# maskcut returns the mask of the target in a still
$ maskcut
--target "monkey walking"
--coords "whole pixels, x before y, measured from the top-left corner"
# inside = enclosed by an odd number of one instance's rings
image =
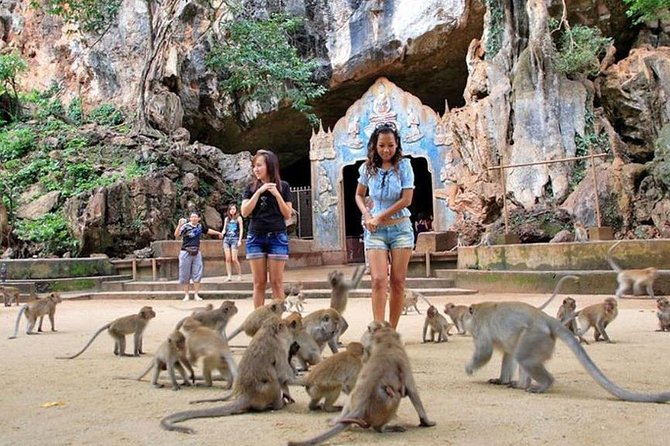
[[[201,311],[194,311],[191,316],[185,318],[178,322],[176,329],[180,329],[185,320],[190,317],[197,320],[206,327],[216,330],[224,339],[228,339],[226,337],[225,329],[230,319],[239,312],[234,302],[229,300],[224,300],[218,309],[209,308]]]
[[[444,313],[448,315],[451,319],[455,326],[459,335],[465,335],[469,329],[469,324],[471,317],[468,306],[462,305],[456,305],[452,303],[445,304]]]
[[[403,315],[407,315],[409,310],[413,308],[419,315],[421,314],[419,310],[417,305],[418,303],[419,293],[407,288],[406,288],[404,293],[403,310]]]
[[[659,320],[659,329],[655,331],[670,331],[670,302],[667,297],[662,297],[657,299],[657,316]]]
[[[546,391],[553,383],[554,379],[543,365],[552,356],[557,338],[561,339],[572,351],[586,370],[597,383],[611,394],[622,400],[638,402],[664,402],[670,400],[670,392],[654,394],[645,394],[629,391],[618,386],[608,379],[595,364],[575,337],[561,322],[529,304],[518,302],[486,302],[472,305],[470,309],[472,316],[472,330],[475,346],[474,354],[464,369],[469,376],[489,361],[495,348],[502,350],[503,356],[500,377],[488,381],[494,384],[502,384],[525,389],[530,392],[539,393]],[[519,382],[511,381],[516,363],[520,366]],[[531,381],[535,381],[536,385],[531,385]]]
[[[109,334],[114,340],[114,354],[121,357],[126,356],[132,356],[125,353],[126,343],[125,335],[134,334],[134,341],[133,356],[138,356],[143,353],[142,348],[142,341],[143,333],[147,326],[150,320],[157,315],[150,306],[143,306],[137,314],[130,315],[119,318],[103,326],[97,331],[83,348],[77,354],[67,357],[57,357],[57,359],[73,359],[84,353],[102,331],[107,330]]]
[[[0,293],[2,293],[4,302],[4,306],[7,307],[11,306],[12,302],[16,302],[16,306],[20,305],[19,296],[20,298],[20,291],[17,287],[7,286],[0,285]]]
[[[301,292],[299,293],[294,295],[290,295],[286,297],[287,311],[291,311],[294,307],[296,312],[302,313],[304,310],[305,295]]]
[[[178,371],[183,379],[183,385],[188,386],[195,382],[194,370],[186,356],[186,343],[184,335],[176,329],[168,337],[159,347],[149,365],[143,373],[136,378],[137,382],[146,376],[153,368],[154,373],[150,384],[157,388],[164,388],[163,384],[158,384],[158,379],[161,371],[166,370],[170,378],[173,390],[180,390],[180,386],[176,378],[175,369]],[[188,368],[190,379],[186,376],[186,371],[184,367]]]
[[[420,426],[425,427],[435,426],[435,422],[429,420],[418,393],[411,369],[410,363],[399,334],[387,324],[373,323],[369,327],[364,344],[369,342],[369,357],[363,365],[349,399],[339,416],[333,420],[334,426],[329,430],[307,441],[287,443],[292,446],[315,445],[325,441],[345,430],[352,424],[357,424],[362,427],[371,427],[380,432],[401,432],[406,429],[401,426],[389,426],[388,423],[395,417],[401,398],[408,395],[420,419]]]
[[[340,316],[340,322],[341,324],[339,333],[336,340],[339,344],[339,338],[348,328],[348,324],[343,315],[346,308],[349,294],[351,290],[358,288],[365,271],[365,265],[359,265],[353,272],[351,280],[344,279],[344,273],[338,270],[331,271],[328,276],[328,281],[331,286],[331,294],[330,307],[338,312]]]
[[[624,294],[632,285],[634,294],[640,294],[644,286],[647,293],[653,300],[655,298],[653,290],[653,285],[658,275],[658,271],[655,267],[651,267],[640,269],[622,269],[617,265],[612,257],[611,253],[622,241],[620,240],[611,246],[607,252],[606,259],[614,271],[617,272],[617,279],[618,287],[615,293],[617,298],[621,298]]]
[[[607,343],[614,343],[604,329],[618,316],[618,304],[616,299],[612,298],[606,298],[602,303],[591,305],[584,308],[576,313],[578,324],[580,328],[577,333],[580,340],[585,332],[594,327],[594,339],[597,343],[602,336]]]
[[[167,416],[161,420],[161,425],[165,430],[187,433],[194,433],[193,429],[176,425],[176,423],[196,418],[205,418],[226,416],[254,411],[277,410],[282,408],[286,402],[293,402],[288,389],[288,382],[293,379],[292,371],[288,363],[289,334],[285,323],[277,317],[266,320],[251,340],[249,346],[245,351],[239,365],[239,377],[235,380],[232,393],[224,398],[209,400],[202,400],[197,402],[209,402],[225,400],[230,397],[235,397],[235,401],[224,406],[211,408],[178,412]]]
[[[40,319],[37,332],[42,332],[42,323],[45,315],[48,315],[51,326],[51,331],[55,332],[55,315],[56,305],[62,302],[62,299],[59,293],[51,293],[45,298],[39,299],[28,302],[22,306],[17,316],[14,334],[8,339],[16,339],[20,323],[21,315],[25,313],[25,315],[28,321],[28,326],[26,332],[27,335],[37,334],[33,331],[38,317]]]

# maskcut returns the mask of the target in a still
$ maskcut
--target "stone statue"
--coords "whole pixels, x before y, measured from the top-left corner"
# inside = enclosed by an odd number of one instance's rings
[[[347,133],[347,139],[344,144],[346,146],[352,149],[357,150],[361,149],[364,145],[363,141],[359,137],[360,128],[359,119],[359,115],[354,115],[348,124]]]
[[[409,143],[415,142],[419,140],[424,136],[419,127],[420,125],[419,117],[416,114],[414,109],[409,109],[407,116],[407,124],[408,130],[403,137],[403,141]]]

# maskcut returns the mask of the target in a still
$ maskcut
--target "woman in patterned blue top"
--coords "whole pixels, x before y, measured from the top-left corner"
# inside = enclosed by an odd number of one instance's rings
[[[410,160],[402,158],[401,142],[395,123],[382,123],[375,128],[368,143],[368,152],[367,161],[359,168],[359,178],[355,198],[356,203],[363,216],[365,228],[364,246],[369,259],[372,288],[372,304],[374,321],[385,321],[386,293],[390,283],[389,323],[396,329],[403,307],[404,292],[409,260],[414,244],[414,236],[412,224],[409,218],[410,212],[407,208],[412,202],[414,187],[414,175]],[[368,192],[373,202],[372,210],[365,208],[365,197]]]

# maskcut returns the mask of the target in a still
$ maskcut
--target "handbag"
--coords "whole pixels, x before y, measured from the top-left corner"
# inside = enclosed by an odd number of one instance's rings
[[[187,246],[183,248],[183,249],[191,255],[193,256],[197,255],[199,251],[199,247],[197,246]]]

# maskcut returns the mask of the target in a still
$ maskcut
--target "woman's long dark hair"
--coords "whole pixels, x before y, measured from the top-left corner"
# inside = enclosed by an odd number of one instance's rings
[[[226,213],[226,217],[231,218],[231,210],[234,205],[235,208],[235,217],[237,217],[240,215],[239,208],[236,203],[230,203],[227,208]]]
[[[377,152],[376,148],[380,134],[393,134],[397,146],[396,151],[391,161],[395,170],[397,171],[399,167],[399,162],[402,157],[402,150],[400,136],[394,123],[389,122],[387,123],[382,123],[377,125],[369,139],[367,146],[366,172],[371,176],[376,175],[377,171],[381,166],[382,160]]]
[[[266,166],[269,182],[276,184],[279,191],[281,191],[281,181],[278,157],[271,151],[260,148],[252,158],[252,170],[257,159],[262,156],[264,158]],[[252,178],[250,186],[252,192],[254,192],[262,185],[261,181],[252,174]]]

